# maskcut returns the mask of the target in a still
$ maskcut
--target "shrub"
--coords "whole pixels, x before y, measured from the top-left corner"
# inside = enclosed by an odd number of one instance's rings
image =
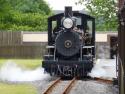
[[[14,31],[18,30],[23,31],[28,31],[26,30],[31,31],[46,31],[47,29],[47,19],[49,15],[42,14],[38,13],[27,13],[15,12],[11,12],[11,14],[6,16],[5,15],[3,19],[1,19],[0,24],[1,22],[0,27],[0,29],[6,30],[10,30]]]

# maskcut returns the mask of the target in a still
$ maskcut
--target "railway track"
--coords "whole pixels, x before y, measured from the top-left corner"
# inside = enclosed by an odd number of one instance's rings
[[[61,84],[59,83],[64,83],[65,85],[65,87],[63,87],[63,91],[59,91],[62,92],[58,94],[68,94],[74,85],[77,79],[75,77],[71,80],[67,81],[66,85],[65,83],[62,79],[61,81],[61,78],[57,78],[46,90],[43,94],[53,94],[53,92],[54,88],[55,88]]]
[[[61,79],[61,78],[62,77],[58,78],[45,90],[44,93],[41,94],[70,94],[69,93],[73,87],[74,86],[76,85],[74,85],[77,80],[75,76],[72,80],[70,80],[66,81]],[[108,84],[112,84],[113,82],[113,81],[99,78],[94,78],[93,80],[100,82],[102,82]],[[58,90],[58,89],[59,87],[63,89],[62,90]],[[56,92],[58,91],[59,93]],[[63,87],[61,87],[59,86],[61,86]],[[54,93],[54,92],[55,92],[56,93]]]
[[[109,84],[113,84],[113,82],[114,81],[110,80],[99,78],[98,79],[97,77],[93,79],[96,80],[96,81],[105,83]]]

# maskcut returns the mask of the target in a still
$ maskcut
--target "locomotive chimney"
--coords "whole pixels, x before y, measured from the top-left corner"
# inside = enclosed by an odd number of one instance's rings
[[[65,17],[72,17],[73,16],[72,7],[71,6],[67,6],[66,8],[65,6],[65,15],[64,13]]]

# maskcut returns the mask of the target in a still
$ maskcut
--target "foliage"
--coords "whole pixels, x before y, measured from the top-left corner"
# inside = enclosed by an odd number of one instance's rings
[[[10,15],[12,16],[4,16],[4,17],[1,21],[3,22],[0,26],[1,29],[6,30],[19,31],[17,30],[30,31],[32,30],[33,31],[37,30],[38,31],[42,31],[47,29],[47,21],[48,15],[43,15],[39,13],[24,13],[16,12],[12,12]]]
[[[8,0],[8,1],[12,6],[14,10],[17,10],[24,13],[39,13],[48,15],[51,11],[46,2],[42,0]]]
[[[5,0],[0,0],[0,18],[8,14],[8,13],[11,8],[10,4]]]
[[[84,4],[82,5],[86,6],[87,12],[88,10],[90,14],[94,16],[95,16],[96,20],[96,26],[97,30],[103,30],[107,31],[112,30],[116,30],[117,26],[117,15],[116,17],[117,9],[117,5],[116,7],[117,3],[116,0],[79,0],[79,3]]]
[[[0,5],[0,29],[2,30],[19,31],[43,31],[47,30],[47,20],[48,16],[52,15],[51,14],[51,10],[48,6],[45,1],[41,0],[0,0],[0,4],[2,4],[2,8]]]

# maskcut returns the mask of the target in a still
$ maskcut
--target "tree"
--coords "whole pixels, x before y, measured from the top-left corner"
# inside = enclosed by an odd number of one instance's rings
[[[43,0],[8,0],[9,3],[13,6],[14,10],[17,10],[24,13],[38,13],[47,14],[48,15],[51,11],[47,3]]]
[[[11,5],[5,0],[0,0],[0,18],[8,14],[11,8]]]
[[[117,26],[117,15],[116,17],[117,9],[117,4],[116,0],[79,0],[78,4],[79,3],[80,3],[84,5],[84,7],[85,5],[87,10],[91,15],[95,16],[96,20],[96,26],[97,30],[109,30],[107,31],[112,30],[116,30]]]
[[[18,31],[43,31],[47,30],[47,20],[48,16],[52,15],[51,14],[51,10],[48,5],[44,0],[0,0],[0,30]]]

